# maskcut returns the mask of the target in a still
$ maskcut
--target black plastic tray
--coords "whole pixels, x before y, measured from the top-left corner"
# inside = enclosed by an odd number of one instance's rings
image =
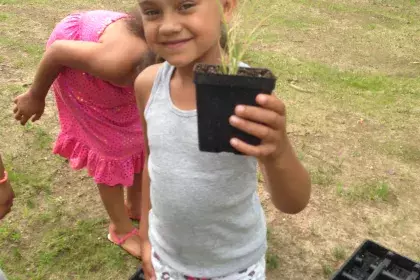
[[[420,264],[413,261],[370,240],[365,240],[364,242],[341,267],[339,271],[334,274],[331,280],[420,280]]]

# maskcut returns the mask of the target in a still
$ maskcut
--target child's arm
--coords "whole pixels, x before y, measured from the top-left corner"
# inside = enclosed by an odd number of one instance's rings
[[[145,108],[150,95],[154,80],[155,77],[160,65],[154,65],[143,70],[135,80],[135,93],[138,106],[142,122],[143,128],[145,151],[145,160],[142,180],[141,215],[140,230],[139,234],[142,241],[142,264],[144,272],[148,279],[155,275],[151,262],[151,247],[148,235],[149,225],[149,212],[151,208],[150,193],[150,179],[148,171],[148,162],[149,150],[147,132],[147,124],[144,115]]]
[[[126,86],[132,85],[137,74],[137,65],[141,63],[142,56],[146,54],[148,50],[145,43],[139,38],[130,38],[130,40],[116,40],[116,38],[109,38],[109,41],[105,41],[101,43],[76,41],[55,41],[46,52],[44,64],[38,72],[42,74],[47,74],[49,85],[54,81],[62,67],[77,69],[117,85]]]
[[[34,92],[45,93],[61,71],[63,67],[73,68],[85,72],[102,79],[118,85],[132,85],[138,73],[136,68],[143,58],[148,52],[148,48],[144,40],[138,37],[125,27],[126,22],[118,22],[109,26],[98,43],[94,42],[59,40],[52,43],[45,53],[35,76],[35,80],[32,86]]]
[[[150,53],[144,40],[138,37],[125,27],[125,22],[118,22],[110,25],[102,36],[100,42],[86,42],[80,41],[58,40],[51,44],[44,54],[36,72],[34,80],[31,87],[28,92],[19,96],[15,100],[16,106],[14,111],[15,117],[23,126],[31,117],[33,121],[39,120],[44,111],[45,103],[45,99],[49,89],[64,67],[76,69],[90,74],[99,78],[118,85],[133,85],[134,80],[138,73],[138,66],[143,64],[142,59],[150,60]]]
[[[285,213],[294,214],[303,210],[308,203],[310,197],[311,187],[310,178],[308,173],[297,157],[290,142],[287,138],[284,142],[286,146],[281,156],[275,159],[263,161],[259,161],[261,170],[264,176],[266,188],[267,188],[271,195],[273,203],[278,209]]]
[[[260,166],[265,178],[267,189],[270,191],[273,203],[276,207],[283,212],[292,214],[300,212],[305,208],[309,201],[311,190],[311,183],[309,174],[298,159],[288,138],[286,130],[286,120],[285,107],[282,101],[274,95],[260,94],[255,101],[262,107],[240,105],[235,108],[235,115],[230,118],[230,122],[233,126],[257,137],[261,139],[261,145],[257,146],[250,145],[238,139],[232,139],[231,143],[234,148],[247,155],[256,157],[259,160]]]
[[[7,178],[7,174],[4,167],[1,156],[0,154],[0,220],[7,215],[10,211],[13,204],[14,193],[12,188]]]

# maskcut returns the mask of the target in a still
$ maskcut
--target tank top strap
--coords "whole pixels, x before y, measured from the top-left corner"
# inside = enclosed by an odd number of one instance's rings
[[[157,102],[161,104],[166,104],[169,106],[171,105],[169,93],[170,91],[170,82],[174,69],[174,67],[167,62],[164,62],[159,69],[154,81],[150,95],[147,103],[145,109],[145,116],[149,110],[152,104]]]

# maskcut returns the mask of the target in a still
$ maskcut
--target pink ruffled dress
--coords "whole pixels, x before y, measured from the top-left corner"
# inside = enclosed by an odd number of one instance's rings
[[[135,173],[140,173],[143,167],[144,153],[143,135],[140,117],[136,104],[133,88],[124,88],[116,86],[80,71],[67,68],[62,71],[52,86],[56,99],[61,129],[55,144],[53,152],[68,159],[73,169],[79,169],[86,168],[96,182],[112,186],[119,185],[132,186]],[[105,29],[110,24],[129,15],[115,12],[98,10],[71,14],[58,24],[48,40],[47,47],[56,40],[73,40],[97,42]]]

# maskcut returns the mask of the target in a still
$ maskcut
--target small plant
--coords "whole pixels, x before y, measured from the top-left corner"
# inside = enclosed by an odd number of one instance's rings
[[[343,183],[339,182],[341,183],[338,183],[336,188],[338,195],[343,196],[345,195],[345,191]]]
[[[16,229],[15,228],[5,224],[0,227],[0,241],[3,242],[7,242],[13,244],[14,244],[18,243],[21,239],[21,232]]]
[[[226,38],[221,38],[226,41],[225,48],[222,52],[220,64],[211,64],[197,63],[194,68],[194,81],[196,85],[196,96],[199,151],[216,153],[227,152],[241,154],[230,145],[230,139],[237,138],[251,145],[260,145],[261,139],[229,125],[229,118],[234,112],[234,108],[239,104],[257,106],[256,97],[259,93],[271,94],[276,85],[276,78],[270,70],[263,68],[241,67],[241,61],[251,44],[255,39],[255,33],[267,16],[249,32],[243,25],[245,17],[255,11],[259,0],[242,0],[229,26],[223,17],[222,24],[226,32]]]
[[[33,126],[32,122],[29,121],[25,124],[24,129],[25,131],[29,131],[33,130],[34,126]]]
[[[334,257],[336,261],[341,261],[345,259],[346,257],[346,252],[344,248],[340,246],[334,248],[332,254],[333,252],[333,257]]]
[[[256,32],[261,26],[270,16],[265,17],[249,32],[243,28],[245,18],[249,18],[249,15],[257,9],[258,0],[243,0],[238,4],[238,8],[234,14],[230,24],[227,21],[225,17],[223,17],[222,22],[226,38],[226,45],[222,58],[220,70],[222,74],[229,75],[237,75],[240,67],[240,63],[253,42],[256,40]],[[219,0],[219,4],[221,11],[223,8],[222,6]]]
[[[326,263],[322,264],[322,269],[324,276],[329,277],[333,274],[334,270],[332,266],[329,264],[324,264]]]
[[[19,231],[15,231],[11,234],[10,239],[14,242],[19,242],[21,239],[21,233]]]
[[[268,271],[270,271],[278,268],[279,264],[279,257],[277,255],[270,251],[268,251],[266,255],[266,266]]]
[[[384,201],[388,200],[389,194],[389,186],[387,183],[383,182],[382,182],[378,184],[377,184],[374,189],[372,194],[371,195],[371,200],[375,200]]]

